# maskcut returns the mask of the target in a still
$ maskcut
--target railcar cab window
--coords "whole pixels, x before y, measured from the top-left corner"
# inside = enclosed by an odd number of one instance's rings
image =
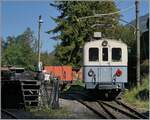
[[[89,48],[89,61],[98,61],[99,59],[99,49],[97,48]]]
[[[103,61],[108,61],[108,48],[102,48],[102,57]]]
[[[112,61],[116,62],[121,61],[122,53],[122,52],[121,48],[112,48]]]

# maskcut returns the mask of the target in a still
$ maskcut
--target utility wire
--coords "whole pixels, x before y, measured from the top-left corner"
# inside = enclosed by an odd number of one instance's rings
[[[93,16],[88,16],[79,18],[79,20],[85,19],[88,18],[96,17],[105,16],[117,14],[121,12],[125,12],[133,8],[134,8],[134,6],[130,6],[132,7],[129,7],[125,9],[118,11],[110,13],[102,14],[96,14]]]

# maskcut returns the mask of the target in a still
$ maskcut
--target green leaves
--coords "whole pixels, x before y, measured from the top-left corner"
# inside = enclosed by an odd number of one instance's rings
[[[16,37],[8,37],[5,43],[5,45],[7,46],[3,47],[2,60],[2,65],[9,65],[21,67],[26,67],[24,68],[31,69],[33,67],[36,62],[36,60],[33,43],[36,41],[35,37],[33,36],[33,32],[29,29],[31,28],[27,28],[25,32],[22,34]]]
[[[37,51],[37,40],[34,36],[33,31],[32,32],[30,28],[27,28],[24,32],[16,37],[13,37],[9,36],[6,41],[2,40],[2,66],[5,65],[10,65],[14,66],[23,67],[29,70],[34,70],[35,65],[37,65],[37,58],[38,60]],[[44,53],[41,53],[41,61],[42,61],[44,65],[58,65],[58,62],[53,54],[50,54],[46,52],[42,52]]]
[[[88,16],[92,16],[96,14],[105,14],[114,12],[118,11],[113,1],[84,1],[67,1],[63,2],[57,1],[52,4],[52,6],[59,10],[61,14],[61,15],[56,18],[52,18],[57,24],[57,26],[53,29],[48,31],[49,34],[54,33],[58,33],[59,35],[54,37],[55,40],[60,40],[61,42],[60,44],[56,46],[55,51],[56,51],[55,55],[61,64],[65,65],[70,64],[74,66],[81,66],[82,60],[80,48],[82,48],[85,42],[90,41],[92,35],[93,36],[93,31],[99,31],[103,33],[101,34],[107,38],[115,38],[121,39],[128,44],[130,44],[131,43],[129,39],[130,37],[132,40],[132,32],[130,32],[122,26],[118,25],[119,21],[120,14],[114,14],[110,16],[93,17],[84,19],[80,19]],[[94,24],[104,24],[105,26],[110,25],[114,26],[111,28],[104,27],[98,28],[95,27],[93,28],[90,27]],[[127,37],[129,33],[129,38],[125,37]]]

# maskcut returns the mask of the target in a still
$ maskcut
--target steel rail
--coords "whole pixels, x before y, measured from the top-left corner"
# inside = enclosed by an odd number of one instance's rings
[[[113,109],[120,111],[119,112],[124,114],[132,118],[133,118],[140,119],[138,118],[148,119],[148,117],[138,112],[125,104],[120,101],[116,100],[113,102],[115,102],[119,105],[121,105],[125,108],[133,113],[133,114],[130,113],[126,111],[116,107],[107,103],[103,101],[98,101],[100,100],[96,101],[106,112],[108,115],[109,113],[109,116],[115,119],[116,118],[118,117],[115,116],[110,112],[109,111],[105,106],[105,105],[112,108]],[[90,98],[88,99],[92,98],[84,94],[77,91],[73,91],[75,92],[70,92],[65,94],[79,94],[83,96]],[[84,101],[82,101],[83,103],[81,104],[84,104]],[[81,103],[80,100],[79,102]],[[74,99],[76,99],[75,97]]]
[[[1,112],[9,116],[14,119],[17,119],[17,117],[13,114],[12,113],[7,111],[8,110],[1,109]]]
[[[116,100],[115,101],[116,103],[123,106],[125,108],[129,110],[140,117],[144,119],[148,119],[148,117],[138,112],[132,108],[128,106],[124,103],[120,101]]]
[[[103,104],[103,103],[96,102],[106,111],[106,114],[107,112],[112,119],[117,119],[117,117],[110,112]]]
[[[100,106],[111,118],[116,119],[118,118],[112,114],[104,105],[97,102]],[[77,92],[73,92],[70,94],[79,94],[83,96],[88,97],[90,100],[90,97],[82,93],[75,91]]]
[[[75,97],[71,95],[68,95],[77,101],[85,106],[89,109],[100,117],[104,119],[109,119],[103,115],[102,116],[102,112],[101,114],[100,112],[96,110],[92,107],[83,101],[79,99],[78,99]]]
[[[126,115],[132,118],[136,119],[140,119],[141,118],[137,116],[126,111],[116,107],[107,103],[102,101],[97,101],[101,103],[101,102],[105,105],[120,112],[121,113]]]

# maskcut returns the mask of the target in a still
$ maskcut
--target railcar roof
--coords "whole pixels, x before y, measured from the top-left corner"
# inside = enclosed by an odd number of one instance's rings
[[[115,44],[115,43],[125,45],[127,46],[125,43],[120,40],[113,39],[103,38],[102,39],[90,41],[91,42],[86,42],[85,45],[94,44],[99,44],[97,43],[101,42],[105,40]]]

